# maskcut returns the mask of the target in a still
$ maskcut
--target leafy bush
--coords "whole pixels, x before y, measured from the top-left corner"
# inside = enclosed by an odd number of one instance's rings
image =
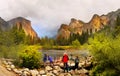
[[[29,47],[27,48],[26,49],[26,50],[21,51],[19,54],[21,61],[22,59],[21,65],[22,67],[26,67],[31,69],[35,68],[39,68],[40,65],[41,53],[37,50],[33,48]]]
[[[92,54],[95,58],[98,63],[98,65],[93,68],[91,74],[91,76],[98,76],[96,75],[101,76],[116,76],[116,75],[118,76],[120,72],[120,45],[119,47],[120,39],[120,35],[117,35],[115,39],[112,35],[113,34],[109,34],[109,36],[107,33],[103,32],[101,33],[99,33],[94,36],[93,37],[89,39],[89,43],[87,44],[89,44],[89,48]],[[112,70],[114,72],[108,72]]]
[[[72,41],[72,46],[75,48],[79,48],[81,46],[80,42],[76,39],[77,40]]]

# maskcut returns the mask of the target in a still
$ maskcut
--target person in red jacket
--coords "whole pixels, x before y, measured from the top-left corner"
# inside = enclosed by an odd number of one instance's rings
[[[64,73],[66,69],[68,73],[68,62],[69,58],[67,54],[68,53],[64,53],[62,60],[62,61],[64,64]]]

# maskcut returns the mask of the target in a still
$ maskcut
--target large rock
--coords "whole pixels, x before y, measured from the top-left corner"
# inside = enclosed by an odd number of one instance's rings
[[[46,66],[45,69],[47,71],[51,71],[53,68],[49,66]]]
[[[13,70],[9,67],[5,68],[9,71],[11,71]]]
[[[22,74],[22,71],[19,70],[15,68],[14,70],[13,68],[13,72],[15,72],[17,74]]]
[[[10,64],[10,68],[13,69],[16,67],[12,64],[11,66]]]
[[[47,73],[43,70],[40,70],[39,73],[41,75],[43,75]]]
[[[59,74],[57,70],[53,70],[53,74],[57,75],[58,76]]]
[[[4,59],[3,64],[8,65],[8,64],[6,60],[5,61]]]
[[[30,70],[30,72],[32,76],[36,76],[40,74],[39,73],[37,70]]]
[[[85,73],[83,74],[88,74],[89,72],[89,71],[83,68],[84,69],[78,70],[76,71],[80,74]]]
[[[64,76],[64,73],[60,73],[59,76]]]
[[[47,76],[57,76],[55,75],[51,72],[50,72],[45,75]]]
[[[8,61],[8,64],[11,65],[12,65],[12,62]]]
[[[24,68],[23,71],[29,71],[29,68]]]
[[[75,66],[75,63],[73,62],[68,63],[69,66]]]
[[[73,76],[69,73],[68,73],[64,76]]]

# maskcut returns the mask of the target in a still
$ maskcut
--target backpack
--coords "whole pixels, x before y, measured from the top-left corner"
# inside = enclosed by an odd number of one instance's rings
[[[79,63],[79,59],[77,59],[79,58],[75,59],[75,63]]]

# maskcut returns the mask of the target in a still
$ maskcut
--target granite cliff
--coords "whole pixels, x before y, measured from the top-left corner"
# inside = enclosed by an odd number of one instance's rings
[[[72,35],[73,33],[76,34],[80,34],[80,35],[84,32],[86,32],[90,34],[100,30],[101,29],[105,27],[103,26],[106,26],[108,22],[108,17],[104,15],[100,16],[96,14],[92,17],[92,19],[87,23],[86,23],[80,20],[75,20],[77,19],[72,18],[70,23],[68,24],[70,25],[64,24],[62,24],[59,30],[57,35],[57,39],[61,37],[62,38],[68,39],[71,33]]]
[[[15,25],[17,28],[18,29],[23,29],[26,35],[29,35],[32,39],[37,38],[38,38],[38,36],[36,32],[35,32],[31,26],[31,22],[28,20],[22,17],[18,17],[11,20],[7,21],[3,20],[5,19],[0,18],[0,27],[3,31],[9,29],[13,28]]]
[[[120,9],[116,10],[118,11],[114,11],[109,13],[105,15],[100,15],[102,16],[96,15],[98,14],[93,15],[92,19],[87,23],[83,22],[83,21],[72,18],[69,24],[68,25],[66,24],[62,24],[58,31],[58,33],[56,37],[57,39],[62,38],[67,39],[71,36],[70,35],[74,33],[75,34],[80,34],[80,36],[83,32],[87,32],[89,34],[96,32],[102,29],[106,26],[107,26],[107,25],[112,27],[115,26],[115,23],[117,16],[120,16]]]

